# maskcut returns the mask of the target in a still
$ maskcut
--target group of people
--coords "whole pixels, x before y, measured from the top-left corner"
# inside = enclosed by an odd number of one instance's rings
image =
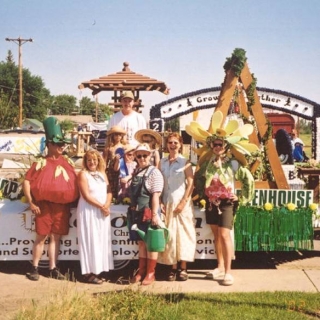
[[[50,276],[59,279],[65,279],[56,266],[58,255],[60,238],[68,233],[70,204],[79,198],[77,206],[77,229],[81,268],[85,283],[100,284],[104,281],[99,274],[114,269],[111,245],[110,207],[113,199],[130,197],[130,207],[142,212],[147,208],[151,213],[147,225],[153,228],[159,228],[166,226],[169,231],[169,239],[164,252],[149,252],[144,240],[138,237],[139,259],[139,268],[130,280],[131,283],[151,284],[155,279],[155,269],[158,262],[172,267],[167,277],[168,281],[178,280],[183,281],[188,280],[187,263],[194,261],[196,245],[196,237],[192,196],[194,188],[194,176],[191,163],[182,155],[183,143],[181,134],[173,132],[167,137],[165,147],[167,156],[160,158],[158,147],[162,144],[161,136],[155,131],[147,129],[144,118],[133,110],[134,97],[132,92],[124,92],[121,97],[122,109],[111,118],[106,147],[102,155],[96,150],[88,150],[83,157],[83,167],[77,176],[69,160],[62,155],[64,145],[70,142],[65,139],[55,118],[49,117],[44,122],[48,152],[46,157],[35,162],[28,172],[24,184],[24,191],[35,217],[37,235],[33,250],[33,268],[26,276],[31,280],[39,280],[38,265],[45,241],[49,237],[49,260]],[[231,185],[230,196],[222,201],[211,201],[212,188],[210,184],[205,186],[206,212],[206,219],[213,232],[218,263],[217,268],[207,274],[206,278],[221,279],[222,285],[232,285],[231,264],[233,249],[230,231],[233,226],[233,218],[237,204],[237,198]],[[225,151],[225,141],[218,137],[208,143],[211,149],[210,168],[213,182],[219,180],[219,176],[212,175],[213,168],[220,165]],[[138,220],[138,228],[147,230],[145,221]]]

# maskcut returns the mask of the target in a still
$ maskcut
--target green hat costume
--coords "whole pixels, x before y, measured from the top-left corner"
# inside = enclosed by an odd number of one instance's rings
[[[58,123],[58,119],[54,117],[47,117],[43,122],[46,138],[46,142],[61,143],[71,143],[71,139],[66,139],[63,134],[61,128],[60,124]]]

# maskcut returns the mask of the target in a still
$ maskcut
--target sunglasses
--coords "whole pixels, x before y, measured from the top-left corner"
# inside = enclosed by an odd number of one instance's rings
[[[144,143],[151,143],[153,141],[151,140],[143,140]]]
[[[137,155],[136,158],[139,159],[144,158],[144,159],[148,157],[150,155],[144,154],[140,155]]]
[[[133,153],[128,153],[125,155],[129,156],[133,156]]]
[[[224,145],[221,143],[215,143],[214,142],[213,147],[221,147]]]
[[[176,141],[169,141],[168,144],[173,144],[178,145],[180,143]]]

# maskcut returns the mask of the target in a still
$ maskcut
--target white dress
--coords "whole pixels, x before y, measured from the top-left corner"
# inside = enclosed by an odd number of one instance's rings
[[[176,207],[185,194],[186,186],[186,178],[184,170],[187,160],[180,154],[174,163],[170,164],[168,157],[161,159],[160,168],[164,178],[164,187],[162,195],[162,200],[166,208],[165,222],[166,226],[169,230],[170,236],[169,240],[166,246],[165,252],[159,254],[158,262],[169,265],[175,264],[179,261],[194,261],[196,245],[196,233],[195,229],[193,204],[190,198],[181,213],[177,214],[173,212]]]
[[[77,210],[77,231],[82,275],[83,274],[93,273],[97,275],[104,271],[108,271],[114,268],[111,240],[111,232],[110,215],[106,217],[103,215],[100,209],[90,204],[80,195]],[[102,203],[106,203],[107,193],[107,184],[102,174],[98,173],[95,177],[88,172],[84,172],[88,182],[90,194]]]

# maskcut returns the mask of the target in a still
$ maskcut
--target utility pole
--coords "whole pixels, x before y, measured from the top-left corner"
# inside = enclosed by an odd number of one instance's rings
[[[22,128],[22,117],[23,99],[22,78],[22,52],[21,47],[24,43],[29,42],[33,42],[33,39],[29,38],[30,39],[23,39],[19,37],[20,38],[15,39],[9,38],[5,38],[6,41],[12,41],[18,44],[19,48],[19,127]]]

